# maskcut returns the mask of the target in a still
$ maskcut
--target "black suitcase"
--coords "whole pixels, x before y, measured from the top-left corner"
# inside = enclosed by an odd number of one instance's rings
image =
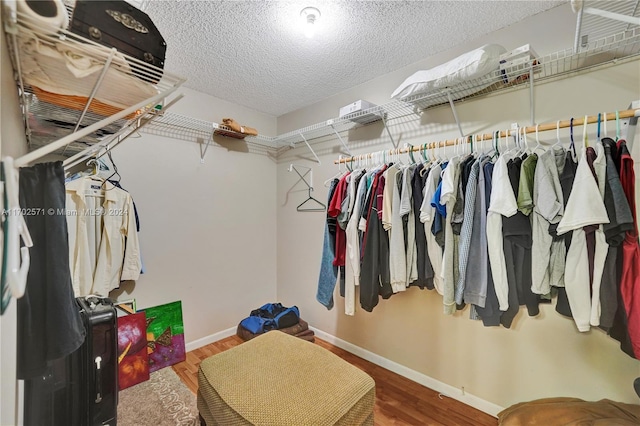
[[[123,0],[98,1],[78,0],[75,5],[71,21],[70,31],[108,47],[113,47],[123,53],[162,69],[164,65],[166,49],[166,43],[158,30],[148,15]],[[154,83],[158,82],[162,75],[161,71],[144,69],[134,63],[130,63],[133,73],[143,80]]]
[[[117,327],[117,317],[115,308],[109,300],[95,297],[76,298],[85,325],[86,333],[85,343],[71,356],[77,358],[76,366],[81,364],[80,373],[80,395],[84,400],[84,411],[86,418],[86,424],[90,426],[105,425],[116,425],[118,396]]]
[[[117,417],[118,387],[117,340],[116,311],[109,299],[91,297],[75,299],[86,329],[85,341],[80,348],[68,356],[49,362],[45,374],[25,381],[24,425],[29,426],[85,426],[116,425]]]

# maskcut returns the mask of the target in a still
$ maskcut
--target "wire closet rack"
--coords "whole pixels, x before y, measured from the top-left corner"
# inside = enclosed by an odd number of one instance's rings
[[[369,123],[382,120],[385,124],[392,120],[402,118],[439,105],[467,100],[498,92],[530,86],[538,82],[561,77],[598,66],[626,59],[630,60],[640,55],[640,26],[598,39],[594,39],[583,45],[579,51],[569,48],[521,63],[505,70],[499,70],[478,78],[432,92],[411,96],[401,100],[396,100],[345,116],[324,121],[272,137],[264,136],[246,137],[247,141],[269,148],[278,149],[328,136],[335,135],[342,141],[339,134]],[[167,113],[146,127],[145,132],[169,135],[177,138],[189,140],[209,137],[218,124]]]
[[[3,26],[15,75],[28,145],[31,152],[52,153],[70,156],[115,137],[124,127],[134,127],[144,117],[159,116],[167,99],[186,79],[63,29],[43,24],[32,17],[15,10],[15,2],[3,1]],[[27,154],[25,161],[36,159],[36,155]],[[57,149],[50,151],[51,147],[59,145]]]

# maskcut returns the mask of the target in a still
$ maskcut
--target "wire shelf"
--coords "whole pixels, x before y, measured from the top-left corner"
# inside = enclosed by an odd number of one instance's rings
[[[448,102],[449,93],[453,100],[468,99],[505,89],[516,87],[526,82],[533,76],[534,82],[538,82],[622,58],[634,56],[640,54],[640,27],[615,34],[589,43],[580,52],[576,53],[570,48],[524,62],[503,70],[497,70],[482,77],[464,82],[455,86],[445,88],[433,93],[420,94],[404,98],[404,102],[414,105],[418,109],[424,109]]]
[[[141,132],[151,134],[182,140],[196,142],[205,142],[211,139],[215,130],[221,127],[219,124],[177,114],[169,112],[165,112],[152,122],[147,125]],[[248,136],[242,135],[244,140],[248,143],[269,149],[273,149],[277,148],[275,138],[261,135],[255,136]],[[234,133],[226,129],[225,132]]]
[[[66,148],[58,151],[67,155],[83,149],[115,133],[164,103],[165,98],[179,87],[185,79],[110,48],[104,46],[63,29],[45,25],[31,17],[12,9],[10,2],[4,2],[4,28],[18,87],[28,143],[31,151],[68,136],[102,121],[102,127],[88,135],[80,136]],[[118,120],[112,117],[131,109],[129,114]]]
[[[357,121],[368,116],[383,117],[388,121],[407,116],[432,107],[448,103],[450,98],[455,101],[464,100],[519,87],[528,82],[532,75],[534,83],[554,78],[625,58],[637,57],[640,53],[640,28],[634,28],[587,43],[578,54],[569,48],[507,68],[503,71],[497,70],[487,75],[430,93],[416,95],[400,100],[393,100],[385,104],[351,114],[349,118],[341,118],[329,120],[277,136],[273,141],[277,146],[293,145],[303,141],[302,135],[308,140],[314,139],[349,130],[359,125]]]

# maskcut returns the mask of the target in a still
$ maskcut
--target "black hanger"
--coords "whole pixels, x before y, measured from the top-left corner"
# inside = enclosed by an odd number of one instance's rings
[[[577,156],[574,142],[573,131],[573,123],[574,119],[573,116],[570,120],[570,140],[571,138],[570,149],[574,150],[573,151],[573,155],[575,159]]]
[[[308,198],[297,206],[296,210],[300,212],[320,212],[326,210],[326,205],[314,198],[311,194],[312,189],[310,186],[308,189]],[[306,203],[309,206],[304,207]]]

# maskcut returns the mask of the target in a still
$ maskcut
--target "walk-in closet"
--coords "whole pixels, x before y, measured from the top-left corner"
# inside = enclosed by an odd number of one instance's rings
[[[0,324],[0,425],[395,425],[638,424],[640,420],[640,243],[638,232],[640,189],[640,0],[460,1],[170,1],[2,0],[1,67],[2,294]]]

